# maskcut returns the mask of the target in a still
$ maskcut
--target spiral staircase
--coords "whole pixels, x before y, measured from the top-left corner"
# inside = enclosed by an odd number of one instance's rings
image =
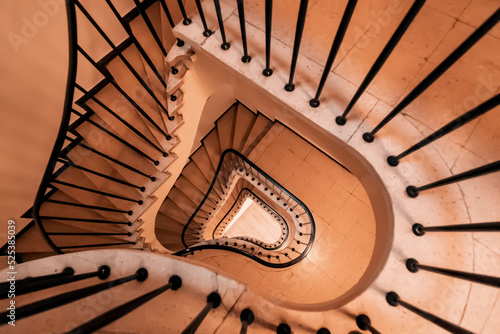
[[[81,333],[165,332],[172,333],[358,333],[497,333],[500,316],[500,257],[498,248],[499,188],[496,126],[499,116],[498,58],[490,56],[499,50],[498,22],[500,18],[499,4],[437,4],[421,0],[392,3],[383,1],[359,2],[353,0],[333,5],[328,1],[180,1],[148,0],[91,2],[67,0],[70,58],[62,123],[33,205],[21,218],[32,220],[2,250],[9,267],[2,272],[2,332]],[[339,205],[338,212],[351,214],[350,226],[336,214],[318,215],[313,196],[303,201],[301,190],[311,188],[312,183],[297,183],[295,174],[285,179],[286,168],[269,168],[265,161],[281,161],[272,145],[282,133],[291,133],[338,169],[326,168],[318,184],[356,181],[359,186],[345,187],[346,197],[366,198],[373,220],[372,233],[358,228],[363,218]],[[267,211],[284,236],[271,244],[249,236],[224,235],[247,197]],[[465,113],[437,112],[445,107],[439,91],[428,94],[441,80],[451,87],[465,70],[488,72],[493,78],[465,93],[470,84],[463,84]],[[329,231],[367,248],[361,271],[333,295],[328,294],[338,272],[361,263],[351,250],[332,247]],[[355,33],[376,9],[387,19],[370,21],[359,37]],[[416,72],[408,63],[420,61],[424,54],[431,56]],[[422,35],[428,25],[442,40]],[[413,41],[423,41],[424,48],[409,52]],[[335,21],[334,33],[326,34],[324,28]],[[434,53],[423,49],[435,42]],[[344,259],[333,266],[335,255]],[[451,27],[449,17],[457,17]],[[427,107],[431,112],[417,114]]]

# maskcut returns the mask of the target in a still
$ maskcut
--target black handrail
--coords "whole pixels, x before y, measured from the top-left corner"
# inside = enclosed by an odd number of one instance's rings
[[[262,242],[253,241],[253,239],[245,237],[235,237],[235,238],[247,241],[254,244],[258,245],[267,250],[273,250],[277,249],[288,239],[289,231],[288,224],[286,220],[278,213],[271,207],[264,202],[261,198],[248,188],[243,188],[240,192],[237,199],[228,211],[216,226],[212,233],[212,238],[216,240],[215,233],[220,225],[238,202],[244,191],[249,192],[252,196],[256,197],[259,201],[265,204],[275,215],[279,217],[283,223],[285,227],[283,229],[286,233],[282,240],[277,240],[278,244],[271,246],[266,246],[267,244],[263,246]]]
[[[231,251],[248,257],[264,265],[277,268],[281,268],[291,266],[297,263],[305,257],[311,249],[315,236],[315,226],[313,217],[306,205],[275,180],[238,151],[230,148],[225,150],[221,155],[214,177],[203,199],[192,215],[184,226],[181,235],[181,240],[186,249],[179,251],[174,254],[179,256],[189,254],[193,251],[197,251],[205,249],[222,249]],[[299,256],[291,261],[277,264],[264,261],[256,255],[250,254],[239,249],[234,249],[230,247],[222,245],[205,245],[193,247],[190,248],[185,241],[186,233],[188,228],[214,188],[220,172],[225,161],[225,157],[230,154],[234,154],[238,158],[255,170],[288,197],[291,198],[302,207],[304,211],[302,214],[306,214],[308,218],[308,224],[310,224],[310,231],[309,240],[306,244],[297,240],[298,244],[305,245],[306,246]]]
[[[77,30],[75,6],[74,2],[68,1],[66,5],[68,32],[69,57],[68,66],[68,72],[64,104],[62,118],[56,139],[39,187],[35,199],[32,211],[32,215],[33,219],[41,231],[44,238],[53,250],[59,254],[63,253],[54,243],[47,234],[43,225],[40,220],[39,211],[42,204],[45,193],[52,180],[52,174],[56,165],[56,161],[63,146],[70,120],[73,101],[77,69]]]

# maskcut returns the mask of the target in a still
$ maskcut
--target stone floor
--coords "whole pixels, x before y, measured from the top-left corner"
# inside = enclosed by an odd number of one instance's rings
[[[500,195],[500,178],[496,173],[429,191],[413,203],[405,197],[397,198],[408,184],[422,185],[453,174],[457,174],[499,159],[500,107],[491,111],[407,158],[396,169],[390,169],[380,153],[387,155],[399,153],[455,118],[500,92],[500,24],[496,26],[396,118],[377,135],[377,142],[369,146],[360,139],[362,133],[370,130],[425,77],[499,7],[498,0],[428,0],[386,63],[350,114],[344,127],[337,126],[333,119],[341,114],[376,57],[413,2],[397,0],[358,1],[353,20],[321,96],[321,106],[313,110],[307,103],[313,96],[339,21],[347,1],[309,1],[310,14],[306,22],[295,79],[296,87],[294,93],[283,93],[283,86],[288,79],[293,33],[299,1],[293,0],[275,2],[274,18],[282,20],[274,26],[273,55],[271,65],[275,71],[272,77],[262,80],[264,15],[263,0],[246,1],[249,44],[252,63],[242,65],[237,15],[232,1],[226,0],[223,4],[234,9],[226,18],[228,37],[232,44],[231,52],[219,52],[219,42],[207,41],[202,48],[213,54],[282,101],[359,151],[375,166],[380,174],[390,173],[386,180],[393,183],[399,178],[403,183],[391,193],[399,211],[411,211],[411,215],[400,215],[396,226],[400,239],[414,240],[414,235],[406,235],[406,225],[424,221],[427,225],[439,225],[493,221],[500,219],[500,207],[496,204]],[[436,307],[430,295],[421,304],[443,316],[477,333],[496,333],[500,308],[500,293],[496,290],[474,284],[458,288],[455,295],[466,294],[462,302],[446,300],[445,306]],[[472,250],[457,260],[457,251],[451,235],[425,237],[434,242],[449,242],[441,250],[429,253],[427,260],[435,265],[498,276],[500,267],[499,233],[471,233]],[[403,257],[414,256],[405,241],[393,254],[400,269]],[[371,313],[380,311],[381,319],[385,318],[389,309],[366,307]],[[427,206],[436,203],[434,211],[422,211],[423,201]],[[419,323],[419,328],[408,332],[427,332]],[[436,293],[444,294],[442,287],[436,286]],[[372,289],[380,293],[380,284]],[[418,281],[418,288],[422,289],[423,281]],[[410,295],[413,291],[409,286],[406,293]],[[425,297],[415,294],[414,300]],[[451,281],[442,279],[440,285]],[[386,274],[386,278],[399,276]],[[444,169],[435,166],[444,164]]]

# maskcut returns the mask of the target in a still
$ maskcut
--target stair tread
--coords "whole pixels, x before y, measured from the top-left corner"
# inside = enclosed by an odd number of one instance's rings
[[[254,123],[253,127],[248,136],[245,144],[241,151],[244,156],[248,156],[251,151],[264,136],[271,127],[273,123],[271,121],[261,114],[258,114],[257,118]]]
[[[202,144],[207,152],[214,170],[218,168],[217,167],[219,163],[222,152],[221,152],[217,129],[215,128],[202,140]]]
[[[258,116],[241,104],[239,104],[237,110],[236,115],[235,128],[233,142],[233,148],[240,152],[243,148]]]
[[[216,122],[216,126],[218,130],[218,134],[220,145],[220,149],[222,153],[229,148],[233,148],[234,127],[236,116],[236,111],[238,106],[239,105],[235,104],[219,118]]]

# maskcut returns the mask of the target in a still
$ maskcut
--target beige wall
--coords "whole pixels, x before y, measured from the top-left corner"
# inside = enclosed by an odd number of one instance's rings
[[[15,219],[19,228],[27,222],[19,218],[32,204],[58,130],[63,106],[68,62],[66,17],[63,1],[57,0],[5,0],[0,2],[0,12],[2,16],[0,23],[0,131],[1,135],[0,148],[0,242],[4,240],[6,232],[7,219]]]

